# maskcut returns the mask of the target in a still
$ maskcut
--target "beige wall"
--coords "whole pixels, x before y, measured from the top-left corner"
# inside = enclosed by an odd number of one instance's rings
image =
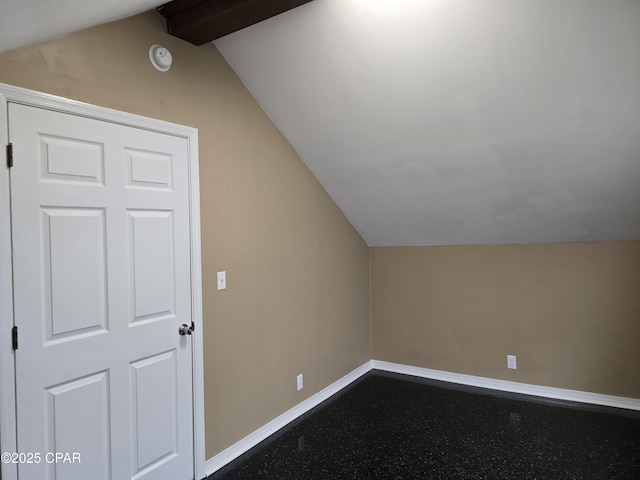
[[[370,359],[370,330],[367,246],[311,174],[211,44],[197,48],[166,34],[162,17],[153,12],[91,29],[49,42],[0,55],[0,82],[199,128],[202,226],[206,415],[206,454],[209,458],[314,393]],[[156,42],[170,48],[175,62],[170,71],[161,74],[148,61],[148,48]],[[215,277],[218,270],[227,270],[228,290],[217,293]],[[305,374],[305,389],[296,392],[296,374]]]
[[[434,369],[555,387],[640,398],[640,242],[618,243],[560,244],[442,247],[371,248],[373,358]],[[506,354],[517,354],[518,369],[514,371],[506,368]]]

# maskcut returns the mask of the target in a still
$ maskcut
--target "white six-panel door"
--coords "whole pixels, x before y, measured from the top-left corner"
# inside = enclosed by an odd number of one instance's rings
[[[17,448],[21,452],[77,454],[80,462],[51,463],[47,460],[18,466],[20,480],[105,480],[109,479],[182,480],[194,478],[191,336],[177,334],[180,324],[192,324],[191,299],[189,189],[186,139],[174,136],[22,105],[9,104],[9,138],[13,145],[15,163],[10,172],[15,324],[19,327],[19,347],[16,353]]]

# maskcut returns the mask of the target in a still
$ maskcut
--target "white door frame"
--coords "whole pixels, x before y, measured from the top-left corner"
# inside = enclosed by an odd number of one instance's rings
[[[204,402],[202,294],[200,226],[198,135],[197,129],[105,108],[0,83],[0,452],[16,452],[16,422],[15,357],[11,340],[11,332],[13,325],[12,259],[10,209],[10,186],[5,147],[8,143],[8,102],[17,103],[109,122],[184,138],[188,141],[189,191],[190,195],[191,279],[191,300],[192,318],[195,324],[195,333],[192,337],[193,390],[194,472],[196,480],[206,477],[204,439]],[[17,465],[0,463],[1,477],[6,480],[17,480]]]

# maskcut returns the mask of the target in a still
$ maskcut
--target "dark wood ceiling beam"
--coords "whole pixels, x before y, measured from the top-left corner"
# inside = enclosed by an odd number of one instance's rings
[[[174,0],[157,8],[157,11],[166,18],[168,33],[196,45],[201,45],[277,15],[309,2],[313,0]]]

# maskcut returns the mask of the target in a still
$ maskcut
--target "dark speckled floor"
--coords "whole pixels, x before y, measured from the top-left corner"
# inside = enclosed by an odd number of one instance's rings
[[[515,479],[584,480],[640,479],[640,413],[550,401],[418,379],[394,374],[372,372],[211,476],[208,480],[264,479],[291,480],[372,479]]]

